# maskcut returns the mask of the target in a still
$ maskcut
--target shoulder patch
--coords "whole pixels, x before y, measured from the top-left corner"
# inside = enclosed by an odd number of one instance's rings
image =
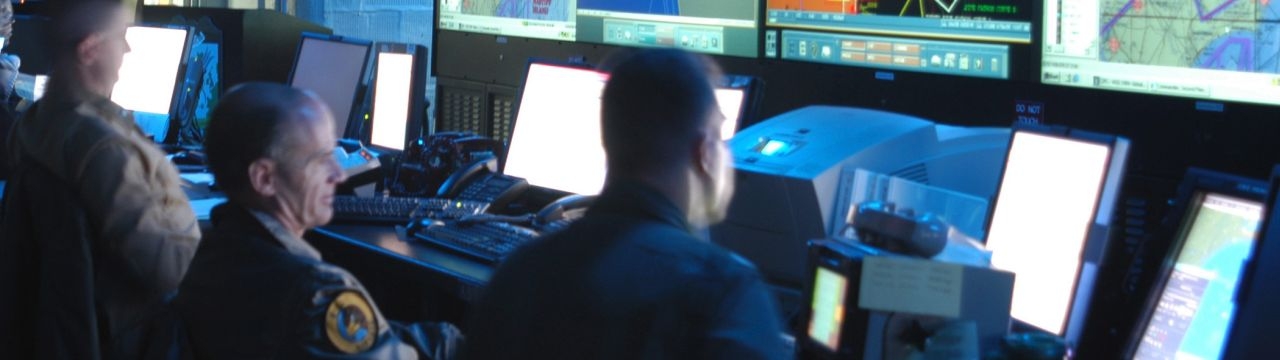
[[[353,291],[343,291],[331,301],[327,309],[325,319],[325,332],[329,340],[338,350],[348,354],[360,353],[372,347],[379,331],[376,317],[370,304],[361,293]]]

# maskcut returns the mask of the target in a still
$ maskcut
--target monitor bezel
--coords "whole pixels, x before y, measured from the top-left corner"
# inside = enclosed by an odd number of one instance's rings
[[[128,27],[144,27],[181,30],[185,31],[184,43],[179,62],[175,75],[174,85],[170,93],[170,104],[168,112],[168,123],[165,135],[160,139],[154,139],[155,143],[171,145],[178,144],[180,131],[182,126],[179,112],[181,104],[182,89],[185,84],[195,30],[192,26],[173,24],[147,23],[134,23]]]
[[[1222,354],[1223,358],[1234,358],[1248,356],[1267,347],[1268,332],[1277,329],[1275,325],[1258,325],[1267,324],[1275,319],[1266,316],[1276,314],[1270,303],[1251,303],[1268,300],[1275,300],[1277,293],[1275,285],[1260,277],[1264,262],[1268,263],[1267,268],[1274,268],[1275,262],[1280,261],[1280,245],[1271,243],[1280,241],[1280,165],[1276,165],[1272,170],[1263,215],[1263,221],[1259,227],[1252,252],[1243,269],[1235,297],[1237,303],[1236,316],[1227,332],[1228,336]],[[1236,319],[1242,319],[1249,327],[1242,326]],[[1259,309],[1262,314],[1255,314]]]
[[[1132,358],[1138,350],[1163,292],[1173,271],[1186,240],[1187,221],[1194,219],[1192,206],[1201,204],[1205,196],[1212,194],[1253,201],[1266,206],[1268,184],[1260,180],[1193,167],[1188,169],[1177,191],[1173,205],[1163,220],[1156,238],[1169,241],[1169,247],[1164,253],[1150,288],[1146,289],[1145,300],[1127,340],[1125,352],[1127,358]],[[1258,247],[1258,236],[1263,235],[1261,227],[1255,234],[1254,250]]]
[[[406,43],[374,42],[368,73],[368,85],[365,92],[365,100],[362,107],[368,110],[360,112],[367,114],[367,119],[358,122],[359,139],[364,142],[371,148],[385,154],[398,154],[409,148],[410,143],[430,131],[424,130],[424,119],[428,110],[426,107],[426,90],[428,71],[427,61],[430,55],[429,49],[423,45]],[[376,102],[377,74],[377,62],[382,53],[408,54],[413,57],[409,99],[409,108],[404,143],[401,150],[378,145],[371,142],[372,128],[377,116],[372,105]]]
[[[372,67],[371,63],[374,47],[373,41],[335,35],[312,32],[303,32],[300,36],[295,52],[294,58],[286,84],[294,88],[294,81],[297,74],[297,66],[302,57],[303,46],[308,39],[363,46],[365,50],[364,60],[360,72],[360,79],[355,90],[352,95],[352,107],[347,115],[342,138],[353,138],[353,128],[358,128],[359,116],[363,111],[361,109],[362,99],[371,79],[370,71]],[[334,114],[335,117],[342,116],[338,114]]]
[[[1086,233],[1081,246],[1080,260],[1075,270],[1075,274],[1071,288],[1069,305],[1063,319],[1063,326],[1061,330],[1044,329],[1014,317],[1010,314],[1014,329],[1030,329],[1063,337],[1069,342],[1078,343],[1071,335],[1081,332],[1074,330],[1082,329],[1084,320],[1072,321],[1086,311],[1093,295],[1091,290],[1088,298],[1079,299],[1082,279],[1086,264],[1091,262],[1101,264],[1106,246],[1106,234],[1094,234],[1094,227],[1101,218],[1111,216],[1100,211],[1106,198],[1116,194],[1108,194],[1108,182],[1113,178],[1123,178],[1124,168],[1116,169],[1117,161],[1122,165],[1126,161],[1127,149],[1117,149],[1128,140],[1118,136],[1065,127],[1028,123],[1015,123],[1011,128],[1011,133],[1007,148],[1011,151],[1018,132],[1022,132],[1068,140],[1106,146],[1109,152],[1104,167],[1104,173],[1098,184],[1099,191],[1090,216],[1089,229]],[[999,181],[987,213],[985,227],[989,238],[999,198],[1004,190],[1004,178],[1008,169],[1008,152],[1001,165]],[[989,239],[985,236],[982,243],[986,244]],[[1090,285],[1096,281],[1089,279]]]

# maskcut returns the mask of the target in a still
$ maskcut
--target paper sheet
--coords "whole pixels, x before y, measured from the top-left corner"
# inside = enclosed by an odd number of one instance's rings
[[[953,318],[958,317],[960,313],[963,284],[963,266],[959,265],[919,259],[876,256],[865,258],[863,263],[858,306],[865,309],[883,311],[940,316]]]

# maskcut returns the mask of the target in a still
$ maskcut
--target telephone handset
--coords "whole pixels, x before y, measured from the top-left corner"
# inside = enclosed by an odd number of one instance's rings
[[[491,157],[477,160],[459,169],[444,180],[439,189],[436,197],[482,201],[490,203],[490,209],[500,209],[520,195],[528,187],[526,180],[497,173],[497,159]]]
[[[581,195],[573,194],[562,197],[543,207],[533,218],[533,226],[538,229],[545,232],[553,231],[563,227],[569,222],[577,219],[583,216],[588,208],[594,203],[596,196],[592,195]]]

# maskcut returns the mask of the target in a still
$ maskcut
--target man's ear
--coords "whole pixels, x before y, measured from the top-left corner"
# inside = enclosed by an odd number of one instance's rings
[[[92,63],[97,60],[99,51],[98,49],[102,43],[103,37],[99,34],[94,33],[89,35],[80,41],[76,46],[76,54],[81,62],[86,63]]]
[[[249,165],[248,174],[250,184],[257,196],[268,197],[276,195],[275,182],[276,164],[273,160],[262,158],[253,162]]]
[[[718,161],[715,150],[716,142],[709,134],[703,133],[698,136],[696,142],[696,150],[694,154],[693,162],[705,176],[712,176],[715,171],[716,161]]]

